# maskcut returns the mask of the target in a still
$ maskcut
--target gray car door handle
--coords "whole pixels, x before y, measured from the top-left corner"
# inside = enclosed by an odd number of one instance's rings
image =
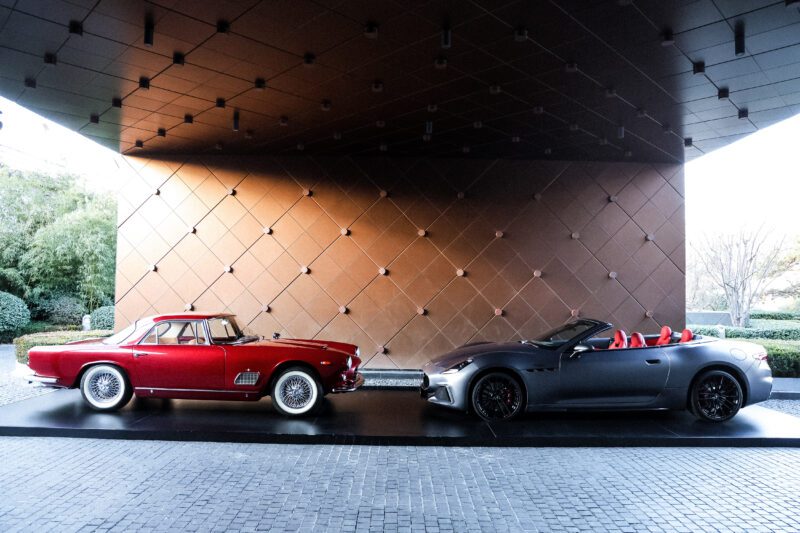
[[[660,359],[648,359],[647,361],[646,359],[646,364],[650,365],[654,365],[662,363]]]

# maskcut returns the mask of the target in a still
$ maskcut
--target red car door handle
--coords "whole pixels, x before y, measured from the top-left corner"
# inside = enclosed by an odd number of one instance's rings
[[[133,355],[135,358],[142,357],[148,355],[147,353],[143,352],[134,352]]]

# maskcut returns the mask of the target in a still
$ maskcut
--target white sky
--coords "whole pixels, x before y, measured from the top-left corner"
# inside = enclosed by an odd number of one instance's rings
[[[686,191],[687,235],[689,239],[701,233],[715,233],[745,226],[764,225],[774,229],[777,235],[800,235],[800,115],[798,115],[686,164]],[[0,96],[0,119],[5,125],[0,131],[0,161],[13,168],[30,169],[53,172],[70,172],[84,176],[89,187],[96,189],[114,190],[120,162],[120,155],[95,143]]]

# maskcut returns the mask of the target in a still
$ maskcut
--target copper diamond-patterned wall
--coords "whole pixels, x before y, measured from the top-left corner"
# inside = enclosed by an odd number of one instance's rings
[[[678,329],[684,325],[684,228],[683,169],[680,165],[455,159],[182,156],[174,159],[125,158],[128,164],[120,196],[116,308],[118,328],[141,316],[182,310],[189,304],[199,311],[231,311],[255,333],[349,341],[359,345],[367,368],[418,368],[432,356],[473,340],[525,338],[577,315],[606,319],[629,331],[655,332],[663,323]]]

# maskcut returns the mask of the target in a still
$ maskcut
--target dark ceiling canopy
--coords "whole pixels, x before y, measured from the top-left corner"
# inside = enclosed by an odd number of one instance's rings
[[[800,15],[797,4],[771,0],[263,0],[0,0],[0,91],[2,95],[122,153],[195,152],[369,154],[618,160],[678,162],[691,159],[800,112]]]

